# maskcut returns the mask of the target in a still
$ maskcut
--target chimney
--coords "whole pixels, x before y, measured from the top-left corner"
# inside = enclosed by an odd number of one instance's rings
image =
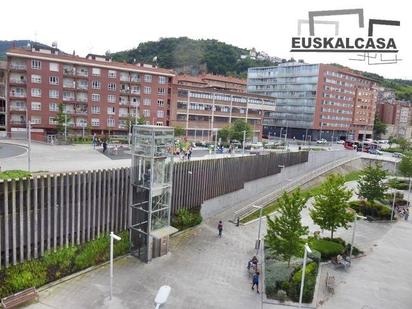
[[[75,56],[75,51],[74,49],[72,55]]]

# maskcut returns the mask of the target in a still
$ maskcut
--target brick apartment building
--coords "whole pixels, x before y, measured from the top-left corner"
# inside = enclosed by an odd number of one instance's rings
[[[264,67],[250,68],[248,71],[247,92],[271,96],[276,98],[276,111],[269,113],[265,119],[264,134],[279,136],[285,134],[290,138],[317,140],[323,138],[331,139],[352,138],[359,139],[372,137],[373,125],[375,116],[377,91],[375,82],[345,68],[324,64],[285,63],[272,67]]]
[[[389,90],[384,88],[380,88],[378,92],[377,107],[376,113],[378,118],[384,123],[386,124],[387,130],[386,134],[382,135],[382,138],[389,138],[390,136],[397,137],[401,137],[405,138],[409,140],[412,136],[412,102],[406,101],[396,100],[395,93],[393,90]]]
[[[174,73],[168,70],[141,64],[130,64],[114,62],[109,57],[94,55],[88,55],[84,58],[65,54],[56,49],[40,49],[34,47],[30,49],[12,48],[7,53],[7,66],[8,74],[7,99],[8,113],[7,122],[8,130],[11,135],[26,132],[27,120],[32,122],[33,131],[37,138],[42,139],[56,134],[56,116],[59,104],[64,104],[64,109],[68,117],[67,125],[70,133],[81,134],[86,127],[94,133],[103,134],[109,132],[113,134],[127,134],[129,122],[140,117],[144,117],[146,124],[169,125],[169,110]]]
[[[6,93],[7,70],[7,63],[3,61],[0,61],[0,136],[4,135],[8,135],[6,134],[7,122],[7,111],[6,98],[7,100]]]
[[[271,97],[245,93],[244,90],[246,85],[245,81],[233,78],[213,75],[204,75],[196,77],[184,75],[178,75],[172,89],[172,102],[170,114],[170,122],[172,126],[179,126],[185,129],[189,139],[194,140],[211,140],[216,132],[216,129],[220,129],[228,125],[237,119],[241,119],[249,123],[253,131],[253,138],[260,139],[262,135],[262,124],[265,113],[271,112],[275,111],[275,99]]]

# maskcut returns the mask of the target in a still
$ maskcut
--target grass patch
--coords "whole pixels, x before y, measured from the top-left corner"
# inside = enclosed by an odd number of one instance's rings
[[[262,215],[264,216],[269,215],[276,211],[278,207],[276,202],[274,202],[263,208]],[[246,223],[255,219],[259,218],[260,214],[260,210],[258,210],[254,212],[240,220],[241,223]]]
[[[334,241],[323,239],[314,239],[314,238],[310,240],[310,248],[313,249],[317,250],[321,255],[321,259],[324,261],[343,253],[345,249],[345,245],[342,244]]]
[[[32,175],[30,172],[23,170],[9,170],[1,172],[0,173],[0,180],[15,179],[26,177],[26,178],[31,176]]]
[[[345,182],[354,181],[359,180],[363,172],[362,170],[356,170],[354,171],[347,173],[349,174],[344,175]]]

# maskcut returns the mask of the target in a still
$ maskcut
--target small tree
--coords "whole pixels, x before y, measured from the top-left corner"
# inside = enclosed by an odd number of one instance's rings
[[[70,116],[65,112],[63,103],[60,103],[58,106],[58,111],[56,115],[55,119],[57,123],[56,127],[58,132],[59,133],[63,133],[65,129],[65,125],[67,125],[70,121]]]
[[[373,132],[374,134],[375,139],[380,138],[383,133],[384,135],[387,131],[387,127],[385,123],[380,120],[378,116],[376,116],[374,122]]]
[[[398,137],[397,142],[399,146],[403,152],[410,148],[410,142],[404,138],[399,138]]]
[[[229,141],[230,139],[231,134],[231,130],[230,126],[225,126],[225,127],[219,130],[218,133],[218,138],[221,138],[223,142],[224,141]]]
[[[290,266],[290,261],[292,257],[297,255],[301,248],[301,240],[303,236],[308,234],[308,228],[301,223],[301,212],[305,205],[307,198],[298,189],[297,191],[289,195],[285,192],[278,201],[277,203],[279,215],[273,220],[267,217],[268,230],[265,239],[267,246],[272,252],[286,261],[288,261],[288,266]]]
[[[319,225],[322,229],[331,231],[331,238],[333,238],[333,234],[337,228],[342,227],[346,229],[351,221],[353,221],[353,215],[347,212],[348,202],[352,195],[352,192],[344,187],[344,178],[340,175],[331,174],[333,175],[328,176],[326,181],[322,183],[316,196],[314,197],[315,201],[313,205],[313,209],[310,211],[310,215],[315,224]]]
[[[412,153],[408,152],[402,157],[400,164],[399,165],[399,170],[403,176],[407,177],[409,178],[408,197],[408,205],[410,204],[409,199],[409,194],[411,186],[412,168]]]
[[[177,138],[177,136],[181,136],[185,135],[185,129],[181,128],[183,127],[177,126],[174,129],[174,133]]]
[[[246,137],[250,137],[252,134],[252,130],[250,124],[249,124],[243,120],[239,119],[237,119],[231,124],[230,129],[230,139],[234,139],[240,141],[244,140],[243,139],[243,132],[246,131]]]
[[[373,203],[374,200],[380,199],[384,198],[384,195],[387,188],[383,181],[387,175],[386,171],[383,170],[380,164],[375,164],[374,166],[370,165],[363,169],[361,178],[358,182],[359,197],[360,196],[364,198]]]

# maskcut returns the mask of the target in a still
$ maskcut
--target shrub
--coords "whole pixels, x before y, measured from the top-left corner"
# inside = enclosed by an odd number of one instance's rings
[[[29,178],[32,174],[30,172],[22,170],[8,170],[6,171],[0,172],[0,179],[2,180],[13,179],[17,179],[25,177]]]
[[[389,187],[400,190],[407,190],[409,185],[407,181],[398,179],[399,178],[393,178],[388,181],[388,183]]]
[[[287,294],[285,290],[279,290],[277,293],[277,298],[280,302],[284,302],[287,298]]]
[[[63,248],[58,250],[54,252],[52,251],[46,252],[42,259],[44,264],[47,266],[47,278],[49,282],[60,278],[66,275],[71,273],[73,265],[73,261],[76,255],[77,251],[77,247],[69,247],[67,248]]]
[[[291,274],[294,270],[293,264],[291,267],[288,267],[287,262],[283,262],[271,259],[267,259],[265,267],[265,277],[266,293],[269,298],[277,299],[277,292],[280,290],[288,290],[289,286],[289,279]]]
[[[354,201],[349,203],[350,208],[363,215],[371,218],[374,220],[390,220],[391,214],[391,210],[390,208],[380,204],[376,203],[371,203],[367,201],[361,200],[363,201]]]
[[[127,254],[129,251],[129,233],[127,230],[122,232],[118,235],[122,238],[121,239],[120,241],[115,241],[113,251],[114,257],[121,256]]]
[[[7,268],[4,273],[4,278],[0,292],[2,298],[8,295],[13,294],[25,289],[32,287],[38,287],[43,285],[47,283],[47,268],[45,264],[42,260],[33,260]]]
[[[337,242],[332,241],[323,239],[313,239],[310,243],[310,247],[320,252],[322,260],[328,260],[332,257],[334,257],[344,252],[345,246]]]
[[[314,292],[316,283],[316,279],[318,267],[318,263],[313,262],[306,264],[305,275],[305,280],[303,293],[303,297],[302,301],[306,303],[312,302]],[[290,281],[290,285],[288,295],[295,302],[299,301],[299,297],[300,287],[302,276],[302,271],[301,267],[295,269],[295,271]]]
[[[87,243],[81,246],[78,254],[75,258],[74,263],[75,270],[81,270],[89,267],[93,265],[99,264],[105,261],[109,258],[109,236],[105,235],[93,241]]]
[[[179,209],[176,214],[172,221],[172,225],[180,230],[184,230],[185,229],[199,224],[202,222],[202,218],[199,211],[190,211],[186,209]]]

